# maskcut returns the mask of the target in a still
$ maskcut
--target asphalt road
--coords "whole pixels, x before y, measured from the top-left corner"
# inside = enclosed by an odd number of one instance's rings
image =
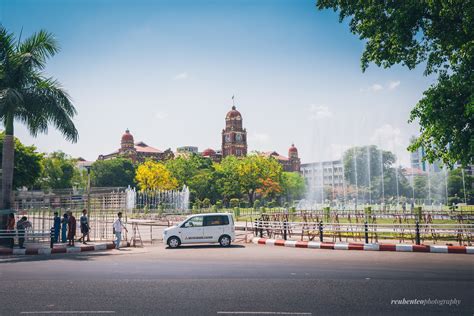
[[[37,256],[18,258],[0,258],[0,315],[43,315],[47,314],[88,315],[298,315],[378,315],[382,314],[435,315],[474,315],[474,255],[317,250],[249,245],[235,245],[226,249],[214,246],[190,246],[172,250],[159,246],[138,249],[69,255]],[[460,299],[460,305],[394,305],[391,300],[408,299]]]

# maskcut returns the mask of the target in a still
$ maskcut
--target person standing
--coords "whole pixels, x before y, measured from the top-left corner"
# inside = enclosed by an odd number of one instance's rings
[[[68,246],[74,246],[74,238],[76,234],[76,220],[71,211],[69,211],[68,214],[68,233],[67,237],[68,241]]]
[[[32,226],[30,222],[28,221],[26,216],[24,216],[18,221],[17,225],[18,239],[19,243],[19,247],[22,249],[24,249],[25,233],[26,229],[31,228]]]
[[[90,228],[89,225],[89,221],[87,215],[87,210],[85,209],[84,208],[82,216],[80,218],[80,226],[82,237],[78,240],[82,240],[82,244],[86,244],[86,239],[85,241],[86,236],[88,236]]]
[[[9,247],[12,248],[14,247],[15,228],[15,218],[14,213],[10,213],[8,216],[7,225],[6,224],[7,235],[9,238]]]
[[[54,230],[54,237],[53,239],[54,243],[60,242],[59,241],[59,234],[61,223],[61,219],[58,214],[58,212],[54,212],[53,226]]]
[[[128,232],[127,228],[125,226],[122,222],[121,220],[122,216],[122,212],[118,212],[117,216],[118,216],[117,220],[114,222],[113,227],[113,232],[116,238],[115,245],[115,247],[118,251],[120,248],[120,244],[122,236],[122,230],[124,229]]]
[[[61,222],[62,225],[61,230],[61,241],[64,243],[68,242],[67,241],[67,237],[68,219],[68,214],[66,213],[64,213]]]

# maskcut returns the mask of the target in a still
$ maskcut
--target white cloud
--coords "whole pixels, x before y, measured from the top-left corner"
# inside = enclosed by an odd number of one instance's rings
[[[408,139],[402,135],[402,131],[398,128],[394,127],[390,124],[386,124],[375,130],[370,139],[372,143],[385,150],[389,150],[396,154],[398,161],[396,164],[400,164],[409,165],[409,155],[406,149],[408,145]]]
[[[156,119],[161,120],[162,120],[168,117],[169,116],[165,113],[160,111],[158,112],[156,112],[155,115]]]
[[[182,72],[184,73],[180,73],[174,76],[173,79],[174,80],[184,80],[188,78],[189,77],[187,72]]]
[[[369,87],[369,91],[376,92],[383,90],[383,86],[380,84],[376,83],[374,84]]]
[[[395,89],[400,85],[400,81],[391,81],[388,85],[388,89],[390,90],[394,90]]]
[[[249,134],[248,140],[252,142],[263,144],[268,142],[270,138],[268,134],[264,133],[261,133],[255,132],[250,135]]]
[[[309,110],[310,114],[309,119],[312,120],[318,120],[332,117],[333,114],[332,113],[327,106],[323,105],[318,105],[311,104]]]
[[[401,83],[398,79],[397,81],[390,81],[388,84],[384,85],[383,85],[379,83],[375,83],[370,86],[366,88],[361,88],[360,91],[363,92],[373,92],[375,93],[384,90],[388,89],[389,90],[393,90],[397,88],[400,84]]]

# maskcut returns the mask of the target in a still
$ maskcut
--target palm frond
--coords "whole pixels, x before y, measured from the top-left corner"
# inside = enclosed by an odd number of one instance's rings
[[[24,106],[17,109],[16,118],[24,122],[34,137],[39,133],[46,133],[48,128],[48,123],[52,123],[65,137],[69,141],[76,142],[78,138],[78,132],[72,120],[77,112],[68,95],[54,80],[48,78],[39,81],[34,85],[23,91],[24,101]]]
[[[40,30],[40,31],[34,34],[21,43],[19,50],[19,56],[27,62],[32,64],[35,67],[39,69],[44,69],[47,58],[54,56],[59,50],[59,46],[56,40],[52,34],[44,30]]]
[[[7,58],[14,50],[14,43],[15,39],[13,34],[8,32],[1,24],[0,26],[0,67],[4,63]]]

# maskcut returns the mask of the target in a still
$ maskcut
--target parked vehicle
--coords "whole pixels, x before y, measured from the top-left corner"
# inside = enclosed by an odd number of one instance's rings
[[[201,243],[218,243],[224,247],[228,247],[235,239],[235,228],[232,214],[226,213],[210,213],[206,214],[200,214],[192,215],[182,222],[172,227],[165,229],[163,233],[163,240],[170,248],[174,248],[178,247],[182,244]]]

